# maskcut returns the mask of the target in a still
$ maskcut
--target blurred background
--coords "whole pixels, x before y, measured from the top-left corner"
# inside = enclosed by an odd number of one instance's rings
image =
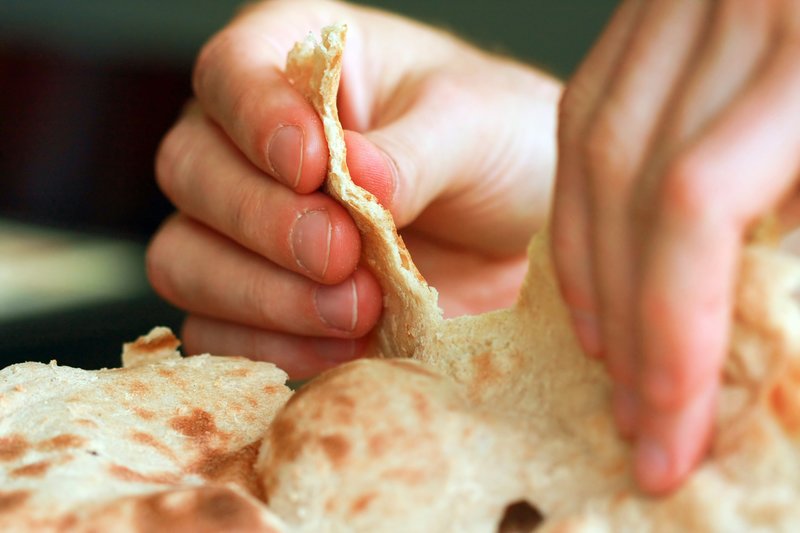
[[[232,16],[241,0],[0,0],[0,366],[27,360],[50,361],[87,368],[119,365],[120,344],[148,331],[153,325],[168,325],[178,332],[183,315],[162,301],[149,289],[144,271],[144,249],[149,238],[171,209],[154,184],[153,161],[157,145],[190,95],[190,73],[195,55],[204,41]],[[363,3],[406,14],[446,28],[482,46],[536,64],[564,78],[571,73],[608,18],[616,2],[611,0],[375,0]]]

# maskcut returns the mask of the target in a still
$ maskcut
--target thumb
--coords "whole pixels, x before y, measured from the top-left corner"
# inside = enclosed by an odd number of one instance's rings
[[[451,244],[501,256],[519,253],[525,246],[534,228],[543,221],[547,209],[555,155],[555,120],[560,88],[558,83],[531,70],[503,60],[492,60],[482,65],[509,83],[494,81],[490,87],[476,82],[486,74],[442,72],[429,75],[409,91],[408,105],[391,121],[364,133],[347,132],[348,164],[355,182],[371,192],[390,210],[399,228],[413,224],[416,229]]]

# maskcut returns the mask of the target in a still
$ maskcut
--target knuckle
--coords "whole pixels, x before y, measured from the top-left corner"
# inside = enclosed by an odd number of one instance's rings
[[[674,411],[688,404],[691,400],[696,389],[697,376],[688,362],[682,359],[677,359],[659,369],[657,373],[651,371],[642,378],[641,394],[645,402],[658,410],[667,411]]]
[[[245,300],[244,308],[253,310],[253,317],[256,321],[255,325],[261,328],[273,330],[284,330],[277,323],[275,314],[276,310],[276,292],[272,280],[266,275],[254,275],[240,281],[244,284],[244,293]]]
[[[192,77],[192,86],[195,93],[199,98],[205,96],[210,86],[209,82],[218,66],[224,64],[224,57],[230,49],[231,41],[228,31],[222,30],[206,42],[201,48],[195,61]]]
[[[589,127],[584,138],[582,148],[582,155],[587,169],[591,177],[597,180],[601,180],[604,186],[614,187],[626,183],[632,167],[632,162],[621,130],[624,126],[615,116],[613,112],[604,109]]]
[[[147,277],[151,285],[157,294],[170,301],[174,301],[174,290],[169,266],[171,263],[168,252],[171,248],[169,233],[162,229],[153,238],[147,248],[145,256],[145,267]]]
[[[176,194],[179,181],[187,172],[191,164],[192,155],[191,144],[186,141],[184,133],[180,125],[176,125],[168,132],[162,140],[156,153],[155,162],[155,174],[157,183],[162,192],[173,202]]]
[[[641,295],[639,314],[643,324],[667,324],[672,322],[677,316],[676,310],[672,304],[668,295],[664,290],[656,290],[643,288]]]
[[[662,186],[662,207],[667,213],[685,219],[698,219],[708,212],[710,206],[709,199],[714,197],[711,191],[707,190],[707,185],[714,182],[714,165],[703,158],[691,157],[683,157],[670,164],[664,175]]]
[[[232,235],[244,245],[248,247],[254,246],[262,247],[275,240],[275,234],[273,226],[259,221],[266,221],[272,218],[265,206],[265,196],[254,191],[239,191],[239,193],[231,195],[230,204],[226,210],[228,221],[227,225],[230,229]]]

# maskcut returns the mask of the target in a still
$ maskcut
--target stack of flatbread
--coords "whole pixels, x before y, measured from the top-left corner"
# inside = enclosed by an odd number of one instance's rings
[[[417,272],[386,210],[349,179],[335,103],[346,29],[339,24],[325,29],[319,41],[309,37],[291,51],[286,74],[316,107],[323,120],[331,154],[328,191],[349,209],[364,238],[363,259],[381,280],[386,305],[377,332],[376,358],[349,363],[323,374],[292,395],[283,372],[270,364],[208,355],[180,358],[172,333],[159,328],[124,349],[123,368],[93,372],[29,362],[0,371],[0,531],[263,531],[286,532],[363,531],[706,531],[799,531],[800,523],[800,312],[792,295],[800,283],[800,263],[771,249],[750,246],[742,256],[735,318],[711,454],[687,483],[671,495],[653,500],[638,493],[629,470],[630,448],[615,433],[609,403],[610,383],[601,366],[580,353],[556,286],[544,234],[534,238],[529,249],[530,269],[515,307],[479,316],[442,320],[435,292]]]

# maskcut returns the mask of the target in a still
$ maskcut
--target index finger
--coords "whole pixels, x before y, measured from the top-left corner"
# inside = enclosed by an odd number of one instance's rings
[[[252,163],[271,176],[298,192],[307,193],[317,189],[326,177],[327,149],[321,121],[311,105],[291,84],[282,72],[286,54],[298,36],[306,35],[313,21],[304,21],[296,9],[290,12],[283,3],[272,3],[249,9],[209,41],[200,52],[194,69],[193,85],[196,96],[205,112],[216,121]]]

